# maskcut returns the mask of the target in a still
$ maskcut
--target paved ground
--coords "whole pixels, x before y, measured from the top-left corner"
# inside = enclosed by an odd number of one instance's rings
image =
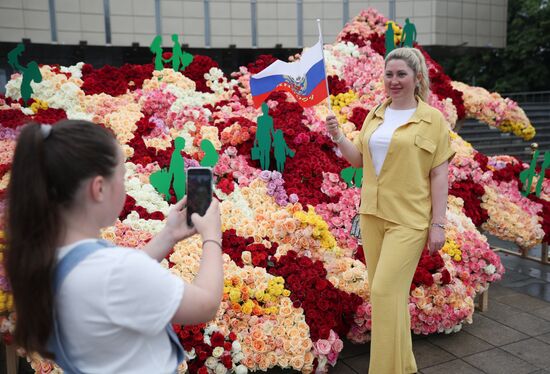
[[[473,324],[465,327],[461,332],[451,335],[414,336],[413,347],[420,373],[429,374],[474,374],[478,373],[501,374],[550,374],[550,265],[542,265],[536,262],[501,253],[501,259],[507,271],[502,281],[491,286],[489,292],[489,309],[486,313],[475,312]],[[366,374],[368,370],[369,356],[369,343],[357,346],[345,341],[345,347],[336,366],[328,372],[332,374]],[[491,245],[513,248],[509,243],[490,238]],[[294,373],[289,370],[272,369],[267,374]],[[23,362],[19,374],[33,373]],[[3,359],[0,364],[0,373],[5,373],[5,365]],[[536,248],[531,252],[534,256],[540,249]]]
[[[413,336],[413,348],[420,373],[429,374],[479,374],[483,373],[496,374],[550,374],[550,265],[545,265],[511,255],[499,253],[506,270],[503,280],[491,286],[489,292],[489,310],[483,313],[476,311],[473,324],[465,326],[459,333],[449,335],[441,334],[426,336]],[[336,366],[329,371],[330,374],[366,374],[368,370],[370,344],[356,345],[345,341],[344,349]],[[514,249],[510,243],[489,236],[490,245]],[[270,370],[268,374],[285,373],[292,373],[292,370]],[[540,253],[540,247],[532,250],[531,255],[536,256]]]

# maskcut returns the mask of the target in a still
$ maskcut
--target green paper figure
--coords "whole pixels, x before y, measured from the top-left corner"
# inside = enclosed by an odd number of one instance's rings
[[[203,139],[201,142],[200,147],[205,153],[200,163],[201,166],[214,168],[217,163],[219,159],[219,156],[212,142],[207,139]]]
[[[169,169],[170,174],[174,177],[173,182],[173,186],[176,196],[178,202],[185,196],[186,192],[186,182],[185,165],[184,160],[181,153],[185,146],[185,141],[182,137],[177,137],[174,142],[174,146],[175,148],[172,154]]]
[[[268,114],[269,108],[266,103],[262,103],[262,109],[263,115],[259,116],[257,120],[257,125],[256,136],[254,142],[254,146],[251,151],[253,160],[260,160],[261,170],[268,170],[270,163],[270,155],[271,151],[272,137],[274,138],[273,118]]]
[[[158,35],[154,38],[150,46],[150,50],[155,56],[155,70],[164,70],[164,63],[172,62],[172,67],[174,71],[183,71],[193,60],[193,55],[182,51],[178,36],[177,34],[173,34],[171,38],[173,42],[172,55],[171,59],[163,59],[162,56],[163,52],[162,47],[162,36]]]
[[[153,40],[150,46],[151,53],[152,52],[155,56],[155,70],[159,70],[159,71],[164,69],[164,65],[163,63],[164,61],[162,57],[163,52],[162,47],[162,37],[161,35],[157,35]]]
[[[414,24],[409,22],[409,18],[406,18],[405,22],[405,26],[403,28],[402,41],[401,46],[408,47],[412,48],[417,36],[416,28]]]
[[[170,187],[172,180],[172,176],[167,169],[162,169],[151,174],[149,179],[151,184],[160,194],[164,195],[165,200],[170,201]]]
[[[187,52],[183,52],[180,45],[177,34],[173,34],[172,37],[173,45],[171,62],[172,60],[172,67],[174,71],[180,71],[180,63],[182,72],[193,60],[193,56]]]
[[[524,190],[521,194],[525,197],[529,195],[531,190],[532,182],[535,175],[536,177],[536,164],[539,156],[540,150],[535,150],[529,169],[523,170],[520,174],[520,180],[524,186]],[[545,177],[545,171],[550,165],[550,152],[546,151],[544,157],[541,169],[538,175],[538,180],[536,188],[536,196],[539,197],[542,190],[542,184]]]
[[[19,62],[19,58],[25,50],[25,44],[19,43],[15,48],[8,53],[8,62],[14,70],[21,72],[22,76],[22,81],[20,91],[21,91],[21,95],[26,105],[33,93],[33,90],[31,84],[32,81],[39,83],[42,81],[42,76],[40,72],[38,64],[34,61],[29,62],[26,67],[21,66]]]
[[[343,169],[340,174],[341,178],[345,181],[348,187],[349,188],[354,186],[357,187],[361,187],[362,183],[363,173],[363,169],[361,168],[357,168],[349,167],[344,169]]]
[[[186,195],[186,181],[185,164],[181,152],[185,146],[185,141],[182,137],[175,138],[174,145],[175,149],[171,156],[170,166],[169,164],[169,170],[163,169],[152,174],[149,179],[151,184],[159,193],[163,194],[166,201],[169,201],[171,197],[169,190],[171,183],[175,192],[177,201],[179,201]]]
[[[393,26],[393,22],[388,22],[387,29],[385,35],[385,39],[386,57],[395,47],[394,33]]]
[[[274,150],[274,155],[276,162],[276,168],[281,174],[284,170],[284,165],[286,161],[286,156],[293,158],[296,153],[290,149],[287,145],[286,140],[285,142],[283,131],[279,129],[275,131],[273,144]]]

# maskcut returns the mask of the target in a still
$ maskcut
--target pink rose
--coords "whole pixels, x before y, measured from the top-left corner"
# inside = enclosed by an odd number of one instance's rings
[[[336,362],[338,357],[338,353],[333,351],[331,351],[327,356],[328,362],[333,366],[334,366]]]
[[[328,354],[331,350],[331,345],[329,341],[325,339],[319,339],[318,341],[314,343],[314,347],[317,352],[322,355],[328,355]]]
[[[343,341],[340,339],[336,339],[336,341],[334,342],[332,347],[334,351],[338,352],[338,353],[342,351],[344,344],[343,346]]]

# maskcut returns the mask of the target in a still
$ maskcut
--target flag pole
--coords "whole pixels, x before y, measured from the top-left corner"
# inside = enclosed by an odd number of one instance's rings
[[[327,98],[328,110],[332,112],[331,104],[329,87],[328,82],[328,76],[327,76],[325,60],[324,55],[324,46],[322,32],[321,27],[321,23],[320,19],[317,19],[317,23],[318,27],[320,44],[321,44],[322,53],[323,61],[323,65],[325,73],[325,79],[327,94]]]

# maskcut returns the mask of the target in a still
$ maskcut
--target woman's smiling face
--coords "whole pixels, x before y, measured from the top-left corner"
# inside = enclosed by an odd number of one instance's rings
[[[416,84],[417,80],[415,77],[414,71],[408,66],[404,60],[398,59],[392,59],[386,63],[384,77],[384,85],[386,93],[392,100],[414,98]]]

